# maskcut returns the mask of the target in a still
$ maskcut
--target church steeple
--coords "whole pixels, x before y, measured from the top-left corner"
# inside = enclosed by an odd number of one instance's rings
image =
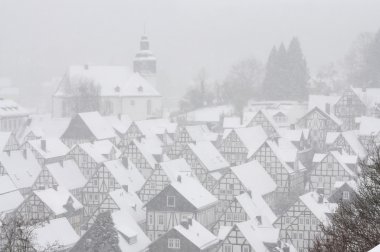
[[[149,77],[147,78],[154,76],[156,73],[156,59],[152,52],[150,51],[150,47],[148,38],[145,34],[141,37],[140,44],[140,50],[136,55],[133,63],[134,72],[138,72],[139,73],[144,77]]]

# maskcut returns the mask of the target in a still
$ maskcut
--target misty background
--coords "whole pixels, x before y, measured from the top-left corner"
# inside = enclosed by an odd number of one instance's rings
[[[41,101],[35,98],[43,93],[45,97],[50,97],[57,85],[51,79],[61,77],[69,65],[78,64],[125,65],[132,66],[132,61],[138,49],[140,36],[145,32],[151,43],[151,49],[157,58],[158,70],[158,79],[162,89],[171,91],[166,96],[175,99],[181,97],[201,68],[206,70],[208,79],[222,81],[231,66],[237,62],[250,56],[254,56],[264,64],[273,46],[282,43],[288,44],[293,36],[297,36],[301,44],[311,75],[325,65],[342,60],[357,36],[363,32],[375,33],[379,29],[380,19],[380,2],[368,0],[360,1],[285,1],[211,0],[207,1],[195,0],[180,1],[172,0],[144,0],[140,1],[118,0],[67,0],[63,1],[41,0],[0,0],[0,77],[7,77],[12,79],[13,84],[21,88],[22,105],[37,106]]]

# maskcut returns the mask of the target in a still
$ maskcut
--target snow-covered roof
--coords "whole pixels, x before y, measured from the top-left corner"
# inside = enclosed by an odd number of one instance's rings
[[[37,178],[41,170],[41,168],[38,162],[33,154],[30,150],[19,150],[15,151],[9,151],[8,153],[4,152],[0,153],[0,162],[3,166],[6,172],[14,184],[18,189],[28,188],[32,186]]]
[[[336,181],[334,184],[334,188],[337,189],[341,188],[342,186],[346,184],[350,187],[355,191],[358,191],[358,184],[357,182],[353,180],[348,180],[350,181]]]
[[[306,139],[309,135],[310,131],[309,129],[297,129],[291,130],[293,129],[287,129],[283,128],[281,129],[280,130],[280,136],[293,142],[298,142],[301,140],[302,134]]]
[[[294,171],[294,169],[287,163],[290,162],[295,162],[297,157],[297,150],[295,147],[291,149],[282,148],[274,141],[267,140],[266,142],[276,156],[280,162],[284,167],[287,171],[289,173],[293,173]]]
[[[0,151],[2,152],[6,146],[11,137],[12,132],[0,132]]]
[[[115,151],[115,158],[116,158],[120,157],[121,153],[119,149],[112,144],[113,143],[108,140],[100,140],[102,141],[98,141],[83,143],[79,144],[79,147],[84,151],[92,158],[93,158],[95,162],[100,163],[107,161],[112,151]]]
[[[19,104],[12,100],[8,99],[4,99],[0,98],[0,117],[4,117],[23,116],[27,116],[28,114],[27,110],[20,106]]]
[[[221,105],[223,106],[208,107],[202,108],[189,112],[186,113],[186,117],[187,121],[198,122],[217,122],[220,120],[220,116],[223,115],[228,115],[232,114],[233,110],[232,106],[226,105]]]
[[[161,135],[165,133],[166,130],[169,134],[174,134],[176,130],[177,126],[177,123],[170,122],[168,119],[164,118],[159,118],[157,119],[152,119],[136,121],[134,122],[139,129],[143,135],[147,136],[152,135]]]
[[[186,126],[186,130],[192,140],[197,142],[200,141],[216,141],[218,137],[218,134],[211,131],[209,129],[207,126],[208,125],[192,125],[190,126]]]
[[[266,141],[268,137],[264,130],[261,126],[254,126],[256,127],[240,128],[234,129],[235,132],[243,144],[248,150],[247,158],[248,158],[254,154],[262,145]]]
[[[97,140],[110,139],[116,137],[115,132],[111,125],[98,113],[100,112],[94,111],[96,112],[92,112],[78,113],[78,115],[86,125],[91,132]]]
[[[317,112],[324,116],[325,117],[329,119],[333,122],[338,126],[342,125],[344,123],[337,117],[336,117],[332,111],[332,110],[328,113],[318,107],[313,107],[315,108],[312,108],[297,121],[301,120],[311,113],[313,112]]]
[[[252,161],[248,162],[231,168],[231,170],[245,187],[249,190],[253,192],[257,193],[262,196],[275,191],[277,187],[276,183],[274,182],[272,178],[256,159]]]
[[[150,136],[145,136],[139,139],[134,139],[133,142],[138,149],[144,157],[150,166],[154,169],[156,164],[157,164],[157,160],[155,159],[154,155],[162,155],[163,151],[163,144],[161,140],[155,135],[148,135]]]
[[[190,166],[183,157],[179,159],[176,159],[163,162],[160,163],[161,169],[165,172],[171,182],[176,181],[178,176],[192,176],[192,170]]]
[[[338,162],[344,169],[344,170],[352,176],[356,176],[356,175],[347,165],[344,159],[344,156],[337,151],[332,151],[330,152],[331,154]]]
[[[311,110],[316,107],[325,112],[326,112],[326,105],[329,105],[330,107],[331,113],[333,110],[333,106],[337,103],[340,98],[340,96],[334,96],[316,95],[309,95],[308,107],[310,111]]]
[[[357,118],[357,120],[359,123],[359,133],[357,133],[361,136],[376,136],[380,131],[380,118],[370,117],[359,117],[361,118]]]
[[[266,226],[260,227],[261,226],[256,226],[253,224],[254,220],[248,220],[248,221],[237,223],[236,225],[242,234],[254,250],[255,251],[266,251],[268,250],[266,246],[266,244],[270,243],[271,244],[275,244],[278,242],[279,238],[279,234],[280,230],[270,226]]]
[[[328,132],[326,138],[326,144],[332,144],[336,141],[339,136],[341,136],[344,138],[355,153],[357,155],[362,159],[366,158],[367,152],[359,140],[358,135],[357,137],[356,131],[345,131],[343,132]]]
[[[193,152],[199,159],[208,171],[212,172],[215,171],[229,167],[229,163],[224,158],[218,150],[211,142],[207,141],[201,141],[203,142],[189,143],[188,145],[189,147]]]
[[[129,159],[128,162],[128,167],[125,167],[121,158],[116,160],[112,160],[104,162],[104,166],[108,169],[115,179],[120,185],[128,185],[128,187],[131,191],[135,192],[139,191],[144,184],[145,180],[141,173],[139,171],[135,166]]]
[[[328,225],[329,223],[329,219],[328,214],[334,213],[338,205],[334,203],[330,203],[325,199],[324,198],[321,204],[318,200],[320,196],[317,192],[309,192],[299,197],[299,198],[305,205],[315,216],[323,225]]]
[[[2,175],[4,176],[0,176],[0,214],[9,212],[15,209],[22,203],[24,199],[20,192],[17,189],[8,175]]]
[[[127,211],[122,209],[114,212],[111,215],[114,224],[114,228],[118,231],[118,239],[119,241],[118,245],[121,251],[135,252],[139,252],[144,251],[144,249],[148,247],[151,241],[149,239],[138,224],[131,215]],[[128,239],[132,239],[137,238],[134,243],[132,242],[128,242]]]
[[[181,176],[180,181],[176,180],[171,183],[171,186],[186,199],[197,209],[201,209],[212,205],[217,204],[218,200],[215,196],[210,193],[207,189],[205,189],[199,181],[192,177],[186,176]]]
[[[120,209],[123,210],[127,211],[133,218],[136,222],[141,223],[139,222],[144,222],[146,218],[146,212],[144,208],[143,209],[143,204],[135,192],[128,190],[128,193],[123,187],[122,189],[118,189],[110,192],[109,194],[110,196],[115,202]]]
[[[33,235],[35,238],[33,244],[33,248],[40,252],[44,251],[49,248],[53,245],[58,245],[59,249],[67,249],[73,246],[78,241],[80,237],[75,231],[66,218],[57,218],[59,219],[54,219],[44,223],[40,226],[37,226],[33,231]]]
[[[65,160],[65,161],[46,164],[46,168],[50,173],[59,185],[62,186],[67,189],[70,190],[76,189],[84,187],[84,186],[87,182],[86,178],[84,177],[75,161],[70,159],[71,160]]]
[[[65,206],[71,198],[73,204],[72,205],[74,209],[74,210],[78,210],[84,207],[83,206],[65,187],[59,186],[55,189],[56,188],[50,188],[43,190],[36,190],[32,192],[45,203],[51,210],[56,215],[58,215],[63,214],[68,212],[68,210]]]
[[[114,115],[104,117],[106,121],[110,124],[113,129],[120,134],[125,134],[132,123],[132,121],[127,115],[123,114],[123,115],[114,116]]]
[[[192,219],[190,224],[189,222],[188,228],[186,228],[182,225],[178,225],[173,228],[182,235],[202,251],[203,250],[205,250],[211,246],[218,244],[219,240],[216,236],[198,222],[196,220]]]
[[[161,96],[159,92],[145,79],[138,73],[134,73],[127,66],[109,66],[79,65],[74,66],[70,66],[67,71],[55,95],[56,96],[71,96],[70,90],[66,86],[74,86],[79,84],[82,82],[91,82],[100,88],[100,96],[121,97],[139,97],[144,96],[153,97]]]
[[[351,87],[352,90],[358,97],[363,103],[365,105],[370,108],[370,107],[374,107],[378,105],[380,102],[380,88],[355,88]]]
[[[245,126],[247,122],[242,121],[244,122],[242,124],[241,119],[242,118],[234,116],[236,117],[224,117],[223,120],[223,128],[225,129],[229,129],[240,128],[245,127]]]
[[[219,230],[218,231],[218,239],[221,241],[225,240],[228,235],[232,229],[234,227],[230,226],[220,226]]]
[[[246,193],[241,194],[237,196],[236,197],[237,202],[238,201],[249,217],[251,219],[256,219],[257,215],[262,217],[262,225],[271,225],[277,218],[273,211],[268,204],[259,193],[251,192],[250,194]]]
[[[46,139],[39,139],[27,141],[33,148],[36,151],[45,159],[47,159],[57,157],[62,157],[66,155],[69,151],[69,148],[58,138],[48,138]],[[47,149],[43,149],[43,141],[45,144],[45,148]]]

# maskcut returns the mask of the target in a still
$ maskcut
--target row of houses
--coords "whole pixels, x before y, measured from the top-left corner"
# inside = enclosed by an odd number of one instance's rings
[[[44,223],[40,228],[48,229],[52,225],[62,225],[74,239],[64,243],[65,250],[80,251],[85,247],[92,247],[98,227],[107,222],[107,227],[117,234],[117,245],[123,251],[240,251],[308,251],[316,237],[321,235],[321,225],[327,225],[340,200],[348,200],[355,194],[360,173],[358,162],[367,156],[366,145],[376,142],[380,129],[380,118],[365,116],[355,118],[355,129],[344,130],[342,119],[328,110],[329,106],[314,106],[302,112],[298,103],[286,103],[282,105],[262,104],[254,110],[251,104],[242,120],[223,115],[212,127],[206,122],[189,122],[182,120],[156,119],[133,121],[124,116],[102,116],[97,112],[80,113],[72,118],[52,118],[40,116],[29,116],[21,126],[1,135],[0,178],[4,181],[0,201],[5,202],[1,210],[2,219],[18,216]]]

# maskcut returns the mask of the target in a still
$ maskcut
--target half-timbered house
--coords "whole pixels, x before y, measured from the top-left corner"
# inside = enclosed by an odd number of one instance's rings
[[[339,181],[335,182],[334,187],[334,189],[331,194],[328,198],[329,203],[337,203],[350,201],[354,199],[358,194],[358,185],[356,181],[352,180],[350,181]]]
[[[116,134],[114,130],[110,124],[97,112],[86,112],[84,113],[79,113],[74,117],[72,119],[68,127],[61,137],[62,141],[68,146],[71,147],[77,144],[102,140],[109,140],[116,145]]]
[[[274,222],[274,226],[280,229],[280,239],[291,244],[300,252],[308,251],[313,246],[315,238],[319,237],[323,238],[323,234],[321,230],[321,225],[329,225],[329,215],[335,211],[337,205],[333,203],[329,203],[322,195],[316,192],[309,192],[299,197],[299,200]]]
[[[224,173],[228,171],[229,164],[217,149],[212,143],[207,141],[202,141],[204,142],[189,143],[184,149],[181,155],[187,162],[191,167],[193,172],[197,177],[202,184],[206,189],[211,190],[219,180]]]
[[[242,222],[238,223],[231,227],[224,227],[221,231],[222,234],[218,235],[223,239],[219,247],[218,252],[259,252],[257,251],[268,252],[272,251],[278,245],[279,237],[279,230],[275,228],[271,225],[265,225],[260,218],[255,219]]]
[[[367,153],[366,149],[364,148],[357,135],[356,132],[352,131],[345,131],[343,132],[328,132],[327,134],[326,141],[326,145],[328,150],[334,150],[343,151],[349,155],[356,155],[362,160],[366,157]]]
[[[306,128],[310,130],[311,145],[314,150],[318,152],[319,151],[323,151],[325,148],[325,144],[327,132],[339,131],[342,124],[341,120],[339,119],[329,111],[331,109],[325,109],[329,112],[322,111],[319,107],[314,107],[301,118],[299,120],[297,123],[298,127],[302,128]]]
[[[43,221],[62,217],[66,217],[78,234],[80,231],[80,227],[82,218],[82,214],[83,206],[68,190],[62,187],[56,187],[43,190],[35,190],[15,211],[16,214],[21,216],[27,220],[38,220]]]
[[[47,188],[52,188],[58,185],[67,189],[72,193],[74,197],[81,201],[81,190],[86,184],[87,180],[81,172],[74,160],[66,160],[53,163],[47,164],[43,167],[32,188],[34,190],[39,190]]]
[[[174,136],[174,144],[169,147],[167,154],[171,159],[178,158],[186,145],[189,143],[204,141],[216,142],[218,139],[218,134],[210,131],[207,125],[193,125],[189,126],[181,126],[177,127],[176,132]]]
[[[21,148],[23,149],[25,148],[31,150],[37,159],[41,166],[43,166],[46,164],[64,160],[65,159],[65,155],[69,152],[69,148],[58,138],[49,138],[47,139],[40,139],[27,141]]]
[[[172,182],[176,180],[178,175],[183,176],[192,176],[192,170],[188,163],[187,163],[185,159],[181,158],[159,163],[156,167],[152,175],[148,178],[138,194],[141,200],[146,203],[163,190],[167,186]]]
[[[82,190],[82,203],[84,206],[84,223],[86,223],[100,205],[108,196],[109,192],[127,186],[133,192],[140,190],[145,181],[144,179],[132,162],[130,162],[126,157],[121,159],[113,160],[105,162],[100,166],[94,174],[88,181]]]
[[[315,154],[316,164],[312,170],[310,176],[310,184],[311,190],[315,190],[319,188],[323,188],[325,195],[330,195],[334,188],[335,182],[340,181],[349,181],[357,178],[357,174],[352,169],[348,167],[340,153],[336,151],[332,151],[326,154]]]
[[[0,153],[0,175],[8,175],[18,190],[24,195],[29,194],[38,176],[41,171],[41,168],[37,160],[33,155],[32,151],[28,150],[17,150],[13,151],[4,152]]]
[[[279,130],[272,116],[268,114],[265,110],[261,109],[255,114],[247,125],[247,127],[262,126],[268,137],[272,138],[275,137],[279,137],[280,135]]]
[[[15,134],[16,133],[8,132],[0,132],[0,151],[8,151],[15,150],[19,149],[19,145],[16,139]]]
[[[164,251],[168,252],[172,251],[191,252],[215,252],[219,243],[219,239],[203,226],[195,220],[191,218],[187,220],[183,220],[180,224],[173,227],[167,232],[159,237],[149,245],[149,251]]]
[[[238,128],[230,130],[225,130],[221,144],[219,149],[222,154],[228,162],[232,165],[238,165],[246,162],[260,147],[268,139],[267,135],[261,126],[257,126],[253,127],[243,128]]]
[[[176,180],[166,187],[146,204],[147,221],[146,226],[146,233],[151,240],[155,240],[173,227],[179,224],[184,219],[193,218],[207,228],[210,228],[216,220],[216,212],[217,198],[209,192],[194,178],[187,176],[183,176],[179,175]]]

